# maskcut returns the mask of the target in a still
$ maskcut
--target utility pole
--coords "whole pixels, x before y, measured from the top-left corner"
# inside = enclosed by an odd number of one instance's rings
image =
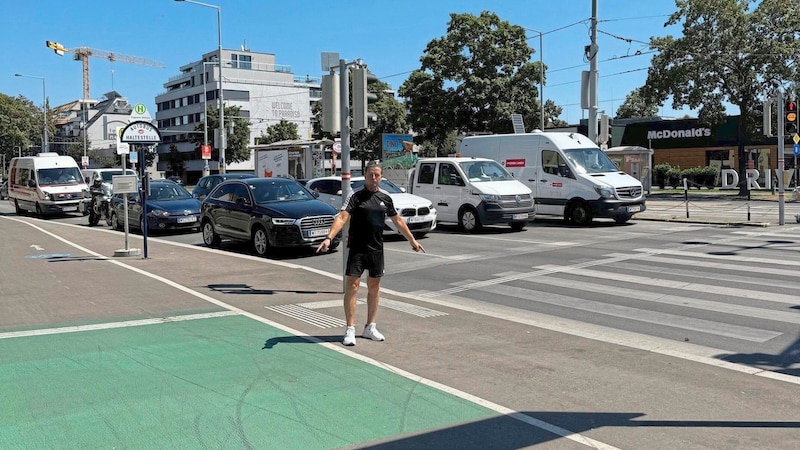
[[[597,0],[592,0],[591,33],[591,41],[588,54],[590,64],[589,77],[589,83],[588,134],[589,139],[596,144],[597,141],[597,114],[598,110],[597,99],[598,80],[597,69],[597,61],[598,47],[596,42],[597,38]]]

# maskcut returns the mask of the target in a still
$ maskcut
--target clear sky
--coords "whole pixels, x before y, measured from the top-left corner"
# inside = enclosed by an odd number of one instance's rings
[[[529,29],[529,45],[536,50],[532,60],[539,60],[539,31],[544,31],[542,59],[548,68],[544,96],[563,108],[562,119],[572,124],[587,116],[579,101],[581,71],[590,69],[583,50],[590,42],[591,0],[549,1],[535,0],[397,0],[308,0],[301,2],[282,0],[206,0],[222,9],[222,47],[275,54],[277,64],[290,66],[294,75],[321,77],[321,52],[335,52],[349,61],[361,58],[375,75],[397,89],[416,68],[428,42],[445,35],[450,13],[479,13],[484,10],[494,11],[501,19]],[[164,91],[163,82],[179,73],[178,67],[199,59],[203,53],[217,49],[217,9],[171,0],[83,0],[75,2],[48,0],[6,0],[0,19],[0,92],[12,96],[24,95],[38,105],[42,104],[42,81],[13,76],[17,73],[45,78],[47,95],[53,107],[82,97],[82,65],[69,53],[59,56],[45,46],[45,40],[55,41],[71,49],[84,46],[162,62],[165,69],[90,57],[91,98],[97,99],[114,89],[134,103],[144,103],[155,117],[155,96]],[[662,26],[675,8],[673,0],[598,0],[599,108],[612,116],[628,94],[644,83],[652,55],[647,46],[650,36],[680,35],[680,28]],[[669,104],[660,110],[661,115],[681,117],[690,111],[673,111]]]

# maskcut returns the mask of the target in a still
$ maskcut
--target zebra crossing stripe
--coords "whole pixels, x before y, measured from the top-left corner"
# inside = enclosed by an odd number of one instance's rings
[[[314,310],[342,306],[342,300],[329,301],[311,302],[307,303],[266,306],[266,309],[285,315],[321,328],[331,328],[344,327],[347,323],[343,320]],[[395,310],[423,318],[427,318],[448,315],[447,313],[403,302],[387,299],[381,299],[381,306],[386,308]],[[358,301],[358,303],[364,303],[363,299]]]

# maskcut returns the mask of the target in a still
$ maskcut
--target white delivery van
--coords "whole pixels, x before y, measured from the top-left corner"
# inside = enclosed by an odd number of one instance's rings
[[[9,168],[9,201],[15,208],[18,215],[23,211],[31,211],[40,216],[47,214],[59,214],[78,211],[81,204],[89,201],[89,191],[81,173],[80,168],[73,158],[50,152],[26,157],[16,157],[11,160]]]
[[[442,157],[420,159],[410,174],[408,187],[411,193],[430,200],[437,211],[437,222],[452,223],[458,224],[463,230],[470,232],[478,230],[482,225],[501,224],[508,224],[516,231],[522,230],[528,222],[535,218],[535,208],[531,190],[517,180],[496,161],[484,158],[460,158]]]
[[[537,132],[532,133],[465,137],[459,144],[459,153],[463,156],[485,157],[497,160],[510,172],[534,192],[537,216],[555,216],[579,225],[587,225],[595,218],[612,218],[618,223],[626,223],[634,214],[646,210],[644,191],[640,181],[619,169],[602,150],[587,137],[575,132]]]

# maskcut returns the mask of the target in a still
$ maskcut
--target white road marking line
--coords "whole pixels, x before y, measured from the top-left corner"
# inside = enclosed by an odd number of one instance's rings
[[[220,312],[195,314],[188,315],[126,321],[85,325],[30,330],[0,333],[0,339],[14,338],[69,333],[88,331],[93,331],[120,328],[150,325],[203,319],[224,317],[238,315],[236,311],[224,311]]]
[[[705,284],[675,280],[670,280],[611,272],[599,271],[585,268],[575,270],[571,269],[559,271],[563,273],[575,273],[586,277],[599,278],[612,281],[618,281],[631,284],[638,284],[686,291],[707,293],[735,297],[795,305],[800,304],[800,296],[787,294],[767,293],[760,291]],[[541,265],[534,268],[541,270],[557,270],[562,266],[550,265]]]
[[[347,326],[344,320],[306,308],[299,304],[286,304],[282,305],[267,306],[264,308],[272,311],[285,315],[321,328],[341,328]]]
[[[548,304],[583,311],[679,329],[688,330],[754,342],[762,343],[782,335],[782,333],[769,330],[765,330],[673,314],[647,310],[572,297],[548,292],[539,292],[526,288],[504,285],[496,285],[491,287],[475,288],[475,290]]]

